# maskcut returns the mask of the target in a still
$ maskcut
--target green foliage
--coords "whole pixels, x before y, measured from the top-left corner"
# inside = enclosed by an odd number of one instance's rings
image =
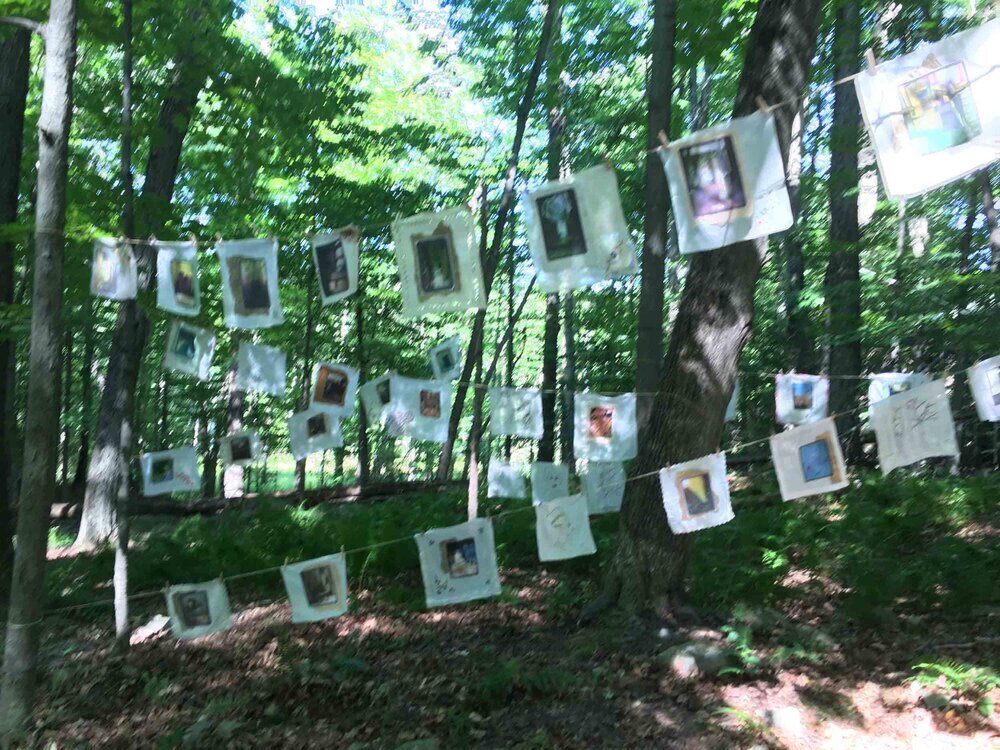
[[[919,673],[911,679],[924,686],[942,686],[953,692],[959,698],[972,703],[983,716],[988,717],[992,715],[994,708],[994,702],[990,693],[1000,687],[1000,674],[990,667],[982,667],[954,661],[919,663],[912,668]]]
[[[499,708],[518,698],[535,699],[552,699],[563,695],[579,685],[579,679],[574,675],[564,670],[550,666],[534,667],[526,666],[518,659],[514,658],[495,665],[491,668],[486,668],[479,681],[474,699],[477,704],[487,709]]]

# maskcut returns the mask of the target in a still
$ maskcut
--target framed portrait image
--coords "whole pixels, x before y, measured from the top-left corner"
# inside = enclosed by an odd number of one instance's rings
[[[173,635],[180,639],[192,639],[228,630],[232,625],[232,618],[228,596],[224,583],[220,579],[202,583],[173,586],[169,587],[166,594],[166,601]]]
[[[348,586],[345,554],[341,553],[283,566],[281,572],[292,609],[292,622],[297,623],[315,622],[343,615],[348,611]]]
[[[875,433],[881,470],[885,476],[897,467],[910,465],[924,459],[941,456],[957,456],[959,452],[947,388],[944,381],[938,380],[914,387],[903,393],[886,398],[871,405],[870,420]]]
[[[752,201],[745,188],[734,140],[734,133],[728,133],[682,147],[679,152],[690,210],[696,220],[727,223],[737,216],[752,214]]]
[[[140,457],[140,465],[143,482],[143,495],[148,496],[186,492],[201,491],[201,474],[198,466],[197,453],[194,447],[187,446],[168,450],[144,453]]]
[[[284,395],[286,386],[286,354],[277,348],[264,345],[240,342],[237,359],[236,389],[246,392],[258,392],[278,396]]]
[[[1000,421],[1000,356],[996,356],[977,363],[967,370],[967,378],[976,406],[979,418],[984,421],[995,422]]]
[[[462,371],[461,340],[459,336],[453,336],[434,347],[430,351],[430,359],[432,371],[435,379],[440,380],[452,381],[460,378]]]
[[[227,325],[234,328],[250,329],[276,326],[284,320],[278,297],[278,274],[277,259],[278,245],[276,240],[238,240],[219,242],[216,247],[222,277],[224,317]]]
[[[569,496],[569,466],[565,464],[559,464],[548,462],[535,462],[531,464],[530,474],[533,504],[538,504]]]
[[[676,534],[688,533],[721,525],[731,520],[734,516],[732,509],[727,474],[725,454],[717,453],[661,469],[659,475],[664,508],[670,528]]]
[[[137,266],[132,247],[127,243],[111,238],[99,238],[94,241],[92,258],[90,291],[93,295],[113,300],[133,299],[137,296],[138,277]]]
[[[575,394],[574,405],[575,414],[574,429],[574,453],[576,458],[591,461],[624,461],[634,458],[637,453],[635,394],[624,394],[610,396],[589,392],[583,392]]]
[[[499,388],[490,388],[488,393],[490,405],[489,429],[492,435],[513,436],[537,440],[541,438],[543,434],[541,391],[537,389]]]
[[[358,371],[354,368],[343,364],[320,362],[313,367],[311,402],[312,409],[325,411],[339,417],[348,417],[354,415],[358,380]]]
[[[491,459],[489,465],[487,474],[488,498],[523,498],[527,497],[525,480],[521,468],[499,460]]]
[[[477,518],[466,523],[444,528],[433,529],[414,537],[419,552],[421,569],[428,607],[445,606],[500,595],[500,583],[497,566],[492,523],[489,519]]]
[[[360,233],[355,227],[347,227],[331,233],[315,235],[311,238],[313,254],[320,290],[320,296],[324,306],[346,298],[357,292],[359,280],[359,255]]]
[[[783,500],[788,501],[803,497],[836,491],[847,486],[848,478],[835,423],[831,417],[788,430],[771,437],[770,444],[773,462]]]
[[[200,311],[200,286],[196,243],[192,241],[183,242],[169,242],[153,241],[152,245],[157,251],[157,306],[174,314],[188,316],[196,316]]]
[[[391,398],[387,408],[387,425],[391,435],[409,437],[413,439],[443,443],[447,441],[453,394],[452,382],[436,380],[422,380],[397,376],[391,380]]]
[[[593,515],[619,511],[622,504],[625,488],[625,474],[624,465],[620,462],[588,461],[581,474],[581,478],[588,507],[589,514]]]
[[[778,423],[796,425],[807,424],[827,417],[829,401],[829,379],[825,376],[790,373],[792,374],[777,374],[775,385],[775,418]]]
[[[216,336],[212,331],[198,327],[182,321],[173,320],[168,330],[163,363],[164,367],[170,370],[195,377],[202,381],[207,381],[210,377],[210,371],[216,345]]]
[[[411,239],[417,272],[416,277],[417,297],[422,301],[432,298],[436,294],[452,292],[460,289],[461,281],[452,230],[448,225],[441,224],[429,235],[413,235]]]
[[[585,255],[587,251],[586,240],[575,190],[571,187],[536,197],[535,202],[541,226],[545,256],[551,262],[577,255]]]
[[[233,466],[248,466],[254,463],[261,455],[261,443],[258,431],[241,430],[232,433],[223,438],[220,444],[220,456],[224,467]]]
[[[587,502],[582,493],[572,496],[555,499],[535,506],[536,520],[536,538],[539,558],[541,562],[563,560],[597,553],[591,530]]]
[[[323,410],[310,409],[292,415],[287,422],[291,452],[296,461],[300,461],[315,453],[343,446],[340,419]]]

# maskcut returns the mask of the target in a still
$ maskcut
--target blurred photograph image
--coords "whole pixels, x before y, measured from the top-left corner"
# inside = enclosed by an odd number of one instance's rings
[[[587,248],[576,193],[571,187],[561,191],[535,198],[541,225],[542,234],[546,255],[551,262],[573,256],[586,254]]]
[[[728,135],[682,148],[679,154],[693,215],[699,218],[748,209],[748,200],[732,137]]]
[[[900,92],[904,126],[910,142],[918,154],[926,155],[966,143],[982,133],[982,128],[979,115],[964,63],[957,62],[941,67],[932,55],[923,65],[931,70],[901,85]]]

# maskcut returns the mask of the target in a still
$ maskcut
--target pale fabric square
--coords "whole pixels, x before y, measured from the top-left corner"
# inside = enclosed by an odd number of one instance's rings
[[[434,529],[414,536],[419,552],[421,569],[428,607],[446,606],[499,595],[501,590],[497,565],[492,520],[484,518],[478,518],[452,527]]]
[[[785,172],[773,116],[757,112],[690,135],[658,150],[667,176],[680,251],[685,254],[716,249],[782,231],[792,226],[793,218],[785,180]]]
[[[220,579],[201,583],[172,586],[167,589],[166,600],[173,635],[179,639],[192,639],[227,630],[232,626],[232,617],[226,587]]]
[[[319,286],[321,303],[325,306],[349,297],[357,292],[359,280],[359,252],[360,234],[353,226],[329,233],[313,235],[310,240]]]
[[[533,504],[539,504],[559,498],[566,498],[569,494],[569,465],[546,462],[536,462],[531,465],[530,473]]]
[[[153,241],[152,246],[157,250],[157,307],[175,314],[187,316],[196,316],[200,311],[200,283],[196,244],[191,241],[183,242],[169,242]]]
[[[396,377],[395,373],[388,373],[362,385],[359,390],[360,398],[368,423],[372,425],[380,424],[385,421],[392,396],[392,386]]]
[[[442,313],[485,308],[486,296],[479,256],[476,225],[468,208],[455,208],[436,212],[423,213],[394,223],[392,229],[401,287],[404,317],[420,317],[434,313]]]
[[[343,447],[340,419],[324,411],[310,409],[292,415],[287,422],[291,452],[296,461],[305,459],[308,455],[330,449]]]
[[[863,115],[876,151],[880,174],[889,197],[912,197],[955,181],[993,163],[998,158],[1000,137],[1000,70],[997,63],[997,50],[1000,45],[1000,23],[999,19],[921,47],[915,51],[879,64],[874,73],[864,72],[853,79]]]
[[[292,609],[292,622],[297,623],[310,623],[341,616],[347,612],[349,607],[346,564],[346,558],[343,553],[339,553],[283,566],[281,572]]]
[[[923,373],[879,373],[871,376],[868,389],[868,400],[870,405],[894,395],[906,392],[915,387],[931,382],[930,376]]]
[[[278,288],[277,241],[272,239],[251,239],[245,240],[224,241],[217,244],[216,251],[220,264],[224,318],[227,326],[232,328],[251,329],[277,326],[285,320],[280,306]]]
[[[168,450],[145,453],[140,456],[140,464],[143,481],[143,495],[152,496],[181,492],[195,492],[201,489],[201,476],[198,468],[197,453],[194,447],[187,446]]]
[[[521,468],[502,461],[491,460],[487,471],[488,493],[488,498],[525,498],[527,494],[525,480]]]
[[[574,451],[576,458],[592,461],[622,461],[634,458],[637,454],[636,406],[634,393],[610,396],[589,392],[575,394],[574,407],[575,412],[574,429]]]
[[[661,469],[659,475],[663,504],[671,530],[676,534],[689,533],[725,524],[734,518],[727,476],[725,453],[716,453]]]
[[[247,392],[257,392],[279,396],[284,395],[286,386],[286,354],[275,347],[240,342],[238,353],[238,362],[235,389]]]
[[[596,547],[591,530],[587,502],[582,494],[556,499],[535,506],[536,518],[536,537],[540,561],[556,561],[594,554]]]
[[[1000,420],[1000,355],[982,361],[967,370],[967,374],[970,388],[975,401],[979,418],[984,421],[996,422]]]
[[[99,238],[94,241],[92,258],[90,291],[93,295],[113,300],[134,299],[137,294],[138,276],[136,260],[131,246],[111,238]]]
[[[737,413],[739,401],[740,389],[740,381],[738,377],[735,382],[734,389],[726,409],[725,418],[726,422],[734,421],[737,417]]]
[[[611,462],[589,461],[586,466],[581,476],[588,507],[588,512],[593,515],[620,511],[623,499],[626,481],[624,466],[621,462]]]
[[[801,425],[819,421],[827,416],[829,404],[829,379],[825,376],[798,374],[778,374],[776,378],[775,397],[775,418],[778,423],[789,425]]]
[[[834,419],[829,418],[782,432],[771,437],[770,442],[772,457],[781,495],[784,501],[840,490],[849,484],[846,467],[841,448]]]
[[[224,467],[233,466],[248,466],[255,462],[261,454],[261,441],[258,431],[237,431],[223,438],[220,444],[220,456]]]
[[[498,388],[489,388],[490,410],[490,434],[504,436],[515,436],[539,440],[543,435],[541,390],[535,389]]]
[[[933,381],[874,403],[871,408],[871,422],[875,432],[881,469],[885,476],[895,468],[909,465],[924,459],[939,456],[955,456],[959,454],[947,389],[943,381]]]
[[[388,420],[390,433],[394,435],[404,435],[414,439],[443,443],[447,441],[452,402],[452,386],[450,382],[434,380],[420,380],[397,376],[392,382]]]
[[[637,273],[638,269],[635,252],[622,209],[615,172],[611,167],[602,164],[557,181],[548,182],[522,195],[522,207],[526,222],[529,247],[537,273],[539,288],[549,293],[589,286],[604,280]]]
[[[435,379],[449,381],[460,379],[462,371],[461,343],[459,336],[454,336],[431,349],[429,357]]]
[[[354,414],[359,375],[357,369],[344,364],[320,362],[313,367],[311,398],[310,407],[315,410],[321,410],[341,418],[349,417]]]
[[[163,363],[165,368],[195,377],[202,381],[207,381],[210,377],[210,369],[216,345],[216,335],[211,331],[176,320],[172,322],[168,331]]]

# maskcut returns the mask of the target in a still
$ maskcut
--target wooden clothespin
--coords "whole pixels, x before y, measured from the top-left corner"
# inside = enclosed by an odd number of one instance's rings
[[[870,75],[876,75],[878,65],[874,53],[871,48],[866,50],[864,55],[866,63],[867,70]]]
[[[610,171],[615,171],[609,155],[606,151],[602,157],[603,165]]]
[[[670,144],[670,141],[665,131],[664,130],[660,130],[657,135],[658,140],[663,148],[669,148]]]
[[[194,233],[190,233],[188,238],[190,243],[193,245],[197,247],[199,243],[195,234]]]
[[[216,244],[220,244],[224,241],[223,240],[221,233],[217,232],[214,237],[214,240]]]
[[[758,109],[762,114],[766,115],[770,114],[770,108],[765,99],[760,95],[755,96],[755,103]]]
[[[360,239],[360,230],[356,225],[352,224],[345,227],[340,230],[340,234],[346,238],[351,238]]]

